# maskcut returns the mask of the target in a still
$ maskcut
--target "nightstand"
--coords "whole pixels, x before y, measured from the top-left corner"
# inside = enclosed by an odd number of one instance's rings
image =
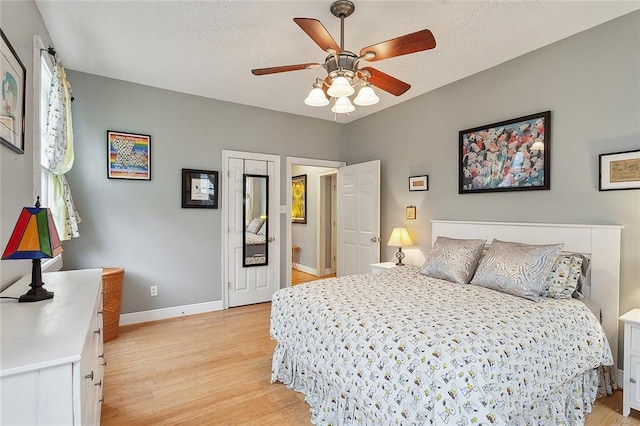
[[[383,271],[391,269],[395,267],[397,265],[393,262],[385,262],[381,263],[371,264],[372,272],[373,273],[375,274],[383,272]]]
[[[624,370],[623,393],[623,415],[628,416],[631,408],[640,410],[640,309],[633,309],[619,318],[624,324]]]

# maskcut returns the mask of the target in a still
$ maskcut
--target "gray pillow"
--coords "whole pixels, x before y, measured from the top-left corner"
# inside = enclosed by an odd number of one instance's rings
[[[257,217],[256,216],[247,226],[247,232],[253,233],[256,234],[259,232],[263,225],[265,221],[265,219]]]
[[[423,265],[421,269],[421,273],[427,276],[463,284],[467,284],[473,276],[482,253],[486,240],[476,239],[455,239],[443,237],[437,237],[431,252]]]
[[[486,253],[483,257],[473,278],[470,283],[528,299],[538,301],[544,289],[545,280],[561,251],[563,244],[533,245],[511,242],[506,242],[494,239]]]

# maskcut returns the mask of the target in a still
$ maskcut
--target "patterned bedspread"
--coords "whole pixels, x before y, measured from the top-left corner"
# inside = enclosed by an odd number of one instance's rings
[[[530,424],[583,424],[585,412],[590,412],[597,388],[597,366],[612,364],[612,356],[602,328],[589,309],[577,300],[544,299],[538,303],[477,286],[456,284],[422,276],[415,267],[403,267],[372,275],[358,275],[318,281],[280,290],[274,295],[271,316],[271,336],[278,342],[273,357],[272,382],[280,381],[292,389],[305,393],[314,424],[426,424],[449,425]]]
[[[247,232],[249,231],[245,232],[245,243],[249,245],[256,245],[265,244],[266,240],[266,236],[249,232]]]

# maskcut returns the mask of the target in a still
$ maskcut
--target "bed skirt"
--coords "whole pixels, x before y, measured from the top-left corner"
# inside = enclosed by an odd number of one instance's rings
[[[292,390],[305,394],[305,401],[310,405],[311,421],[314,425],[350,425],[355,424],[364,425],[389,424],[389,413],[379,413],[372,407],[361,407],[347,395],[337,390],[330,378],[315,372],[313,366],[306,363],[304,356],[300,357],[293,356],[288,350],[278,343],[273,354],[271,382],[279,381]],[[519,413],[513,413],[505,419],[495,419],[497,424],[504,422],[510,424],[560,425],[583,425],[586,414],[591,412],[597,394],[603,396],[612,392],[611,380],[605,380],[606,376],[611,377],[609,367],[601,367],[587,371],[560,385],[543,397],[531,403],[530,408]],[[408,420],[402,417],[401,413],[397,413],[392,422],[399,425],[412,424]],[[424,424],[442,424],[435,415]],[[454,412],[451,417],[456,417]]]

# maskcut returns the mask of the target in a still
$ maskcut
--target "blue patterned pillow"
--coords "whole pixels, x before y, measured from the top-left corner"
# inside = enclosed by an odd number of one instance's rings
[[[545,279],[560,254],[563,244],[539,245],[530,245],[512,242],[505,242],[494,239],[486,253],[483,257],[473,278],[470,283],[528,299],[538,301],[544,289]]]
[[[437,237],[431,252],[420,271],[423,275],[462,284],[467,284],[472,278],[483,250],[486,240],[476,239],[455,239],[443,237]]]
[[[577,287],[580,276],[581,278],[583,258],[572,255],[560,255],[554,264],[550,272],[545,279],[545,287],[541,296],[552,298],[561,299],[567,299],[571,298]]]

